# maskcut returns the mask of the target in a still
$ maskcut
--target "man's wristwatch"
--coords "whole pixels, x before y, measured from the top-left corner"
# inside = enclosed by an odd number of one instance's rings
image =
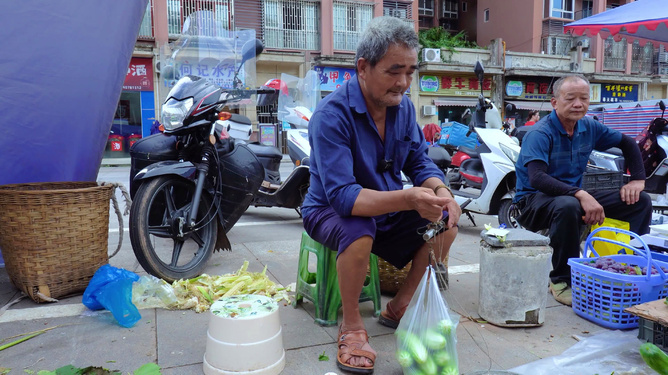
[[[449,192],[452,197],[454,197],[454,195],[449,187],[444,184],[439,184],[441,185],[436,186],[433,190],[436,195],[438,191],[438,190],[442,188],[445,188]]]

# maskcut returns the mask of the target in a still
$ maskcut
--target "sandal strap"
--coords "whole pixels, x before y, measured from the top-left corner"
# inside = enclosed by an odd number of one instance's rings
[[[364,344],[368,343],[368,334],[366,330],[362,329],[363,330],[356,330],[341,332],[339,332],[338,348],[339,350],[339,359],[343,354],[347,354],[351,356],[364,357],[370,359],[375,365],[376,355],[373,353],[363,349]]]
[[[392,307],[391,306],[389,301],[386,306],[387,316],[389,318],[396,321],[400,321],[404,314],[407,308],[407,306],[405,306],[397,312],[396,313]]]

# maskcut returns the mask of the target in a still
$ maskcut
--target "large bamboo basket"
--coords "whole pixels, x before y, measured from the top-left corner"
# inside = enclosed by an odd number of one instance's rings
[[[42,302],[68,295],[83,292],[97,269],[108,262],[109,202],[114,189],[111,185],[99,186],[94,182],[49,182],[6,185],[0,186],[0,246],[6,265],[6,269],[13,284],[28,295],[36,302]]]

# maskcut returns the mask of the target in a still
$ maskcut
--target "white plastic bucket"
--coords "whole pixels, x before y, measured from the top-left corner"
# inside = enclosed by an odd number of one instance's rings
[[[239,295],[219,299],[210,308],[210,320],[207,336],[206,351],[203,362],[204,374],[209,375],[277,375],[285,368],[285,355],[282,338],[282,333],[277,303],[268,297],[257,295]]]

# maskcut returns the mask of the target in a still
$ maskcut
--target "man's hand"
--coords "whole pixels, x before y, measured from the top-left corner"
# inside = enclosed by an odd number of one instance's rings
[[[620,193],[622,201],[623,201],[629,205],[636,203],[639,199],[640,193],[644,190],[645,186],[645,180],[633,180],[620,188]]]
[[[421,187],[413,187],[407,190],[407,200],[410,207],[418,212],[420,216],[432,222],[436,222],[442,219],[442,212],[446,206],[448,206],[449,201],[455,201],[444,197],[437,197],[432,189]]]
[[[454,196],[446,189],[439,189],[436,194],[437,196],[446,198],[447,202],[443,209],[448,212],[448,217],[447,228],[451,228],[457,225],[460,218],[462,212],[460,207],[454,198]]]
[[[605,215],[603,207],[597,202],[597,200],[584,190],[579,190],[574,196],[579,200],[582,207],[585,213],[583,220],[587,225],[591,225],[596,224],[601,225],[605,219]]]

